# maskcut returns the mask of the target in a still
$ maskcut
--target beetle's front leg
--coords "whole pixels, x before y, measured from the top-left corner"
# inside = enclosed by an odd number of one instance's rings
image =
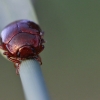
[[[16,68],[16,73],[18,76],[19,72],[20,63],[14,63],[14,67]]]
[[[19,60],[16,58],[12,57],[12,53],[11,55],[10,53],[6,51],[7,52],[2,53],[7,56],[8,59],[14,63],[14,67],[16,68],[16,73],[19,74],[19,71],[18,73],[20,62],[21,64],[20,60]]]
[[[38,61],[39,61],[40,65],[42,65],[41,57],[38,55],[34,57],[36,58],[35,59]]]
[[[8,59],[14,63],[14,67],[16,68],[16,74],[19,74],[19,69],[21,61],[16,59],[17,58],[13,58],[9,57]]]

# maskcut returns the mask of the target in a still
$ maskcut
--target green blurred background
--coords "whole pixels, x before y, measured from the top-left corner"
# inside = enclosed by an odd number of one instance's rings
[[[45,49],[41,54],[42,60],[43,62],[42,69],[47,86],[50,94],[52,98],[52,100],[100,100],[100,45],[99,47],[100,39],[100,0],[50,0],[36,0],[31,2],[32,5],[34,3],[36,13],[41,27],[45,32],[45,39],[47,42],[45,45]],[[20,77],[16,75],[15,70],[13,66],[13,64],[6,60],[1,56],[0,57],[0,67],[1,65],[0,74],[0,100],[24,100],[24,96],[20,80]],[[0,25],[0,29],[1,29],[10,22],[18,18],[18,19],[27,18],[33,20],[34,20],[31,14],[32,10],[27,11],[27,9],[32,9],[29,5],[27,5],[28,0],[24,0],[20,1],[20,4],[22,8],[13,0],[3,0],[5,1],[0,1],[0,20],[1,24]],[[13,9],[13,15],[12,13],[12,9],[13,5],[11,5],[10,1],[14,3],[18,6]],[[21,13],[19,12],[23,10],[25,12]],[[14,12],[15,13],[17,13],[15,18]],[[32,17],[27,17],[27,14],[30,16]],[[31,11],[31,13],[25,13],[26,12],[30,12]]]

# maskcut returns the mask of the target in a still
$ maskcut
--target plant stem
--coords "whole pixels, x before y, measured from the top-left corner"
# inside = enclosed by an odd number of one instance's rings
[[[38,61],[34,60],[25,60],[27,61],[22,61],[22,62],[19,69],[19,73],[21,80],[23,88],[25,94],[26,100],[50,100],[46,86],[44,80],[41,69],[40,64],[39,65]]]

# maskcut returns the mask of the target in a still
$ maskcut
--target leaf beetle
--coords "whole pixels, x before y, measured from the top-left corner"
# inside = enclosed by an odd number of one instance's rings
[[[42,63],[41,59],[39,55],[39,54],[44,48],[44,47],[43,43],[45,42],[43,38],[43,33],[41,29],[38,24],[35,23],[29,20],[24,19],[22,20],[18,20],[11,23],[4,28],[1,33],[0,38],[0,50],[1,48],[4,52],[3,54],[7,56],[8,59],[14,63],[17,73],[18,73],[19,66],[22,60],[29,59],[35,59],[39,61],[41,65]]]

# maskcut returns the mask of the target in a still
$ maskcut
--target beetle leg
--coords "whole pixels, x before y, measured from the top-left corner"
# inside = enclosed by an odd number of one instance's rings
[[[16,68],[16,74],[20,74],[18,72],[19,68],[20,60],[15,59],[17,58],[12,58],[12,54],[10,54],[10,53],[6,51],[7,52],[2,53],[7,56],[8,59],[14,63],[14,67]]]
[[[19,63],[20,61],[15,58],[12,58],[12,54],[8,53],[10,52],[5,52],[2,54],[6,55],[9,60],[15,63]]]
[[[39,61],[40,65],[42,65],[41,57],[38,55],[34,58],[38,61]]]
[[[0,45],[0,49],[3,49],[2,45]]]
[[[8,58],[9,60],[15,63],[20,63],[20,61],[16,59],[9,57]]]
[[[2,53],[7,56],[10,54],[7,52]]]
[[[18,76],[19,72],[20,63],[21,63],[19,60],[9,57],[11,58],[7,58],[10,60],[13,62],[14,62],[14,66],[16,69],[16,73]]]
[[[14,58],[8,57],[8,59],[14,63],[14,67],[16,68],[16,72],[17,76],[19,73],[18,69],[19,70],[20,63],[22,63],[18,60]]]
[[[12,54],[7,51],[6,50],[3,54],[7,56],[8,58],[12,56]]]
[[[16,68],[16,74],[19,75],[19,71],[20,63],[14,63],[14,67]]]

